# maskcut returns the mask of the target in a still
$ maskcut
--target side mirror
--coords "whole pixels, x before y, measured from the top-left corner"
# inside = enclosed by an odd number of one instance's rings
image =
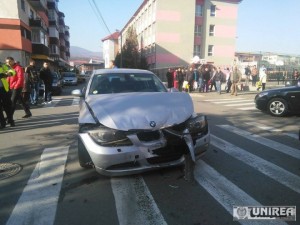
[[[71,92],[71,93],[73,96],[80,97],[84,97],[84,96],[83,92],[79,89],[76,89]]]

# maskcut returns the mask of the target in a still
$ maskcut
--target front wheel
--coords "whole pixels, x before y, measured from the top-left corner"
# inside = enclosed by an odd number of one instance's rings
[[[80,166],[84,168],[91,168],[93,167],[93,163],[91,159],[89,154],[86,149],[80,138],[78,138],[78,158]]]
[[[276,116],[282,116],[286,115],[288,110],[287,109],[287,103],[284,99],[278,98],[273,98],[275,99],[271,99],[268,103],[268,110],[271,115]]]

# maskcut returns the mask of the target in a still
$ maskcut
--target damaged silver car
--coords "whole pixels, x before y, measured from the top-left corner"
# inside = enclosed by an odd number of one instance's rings
[[[194,161],[207,151],[210,141],[210,133],[206,116],[195,114],[192,99],[188,93],[168,90],[157,76],[150,71],[134,69],[103,69],[95,71],[84,90],[74,90],[71,94],[81,97],[80,104],[79,121],[78,152],[79,162],[82,167],[95,167],[96,171],[103,175],[114,176],[134,174],[160,168],[183,165],[186,155],[190,155]]]

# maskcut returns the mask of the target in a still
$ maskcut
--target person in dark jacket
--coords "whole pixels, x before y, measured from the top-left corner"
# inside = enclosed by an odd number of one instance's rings
[[[182,68],[178,68],[177,73],[178,85],[178,89],[181,93],[182,92],[182,88],[184,80],[183,68],[182,70]]]
[[[38,72],[35,65],[35,60],[33,59],[31,59],[29,63],[30,63],[29,66],[26,67],[25,72],[26,73],[28,74],[30,82],[31,82],[31,89],[30,98],[31,104],[37,105],[36,104],[38,103],[39,91],[39,87],[40,81]]]
[[[172,72],[171,68],[169,68],[166,74],[167,81],[168,87],[169,88],[173,88],[174,86],[174,81],[173,70]]]
[[[208,92],[209,88],[209,84],[208,83],[210,79],[210,72],[209,67],[205,66],[204,68],[203,75],[203,92]]]
[[[43,66],[40,71],[40,79],[43,81],[44,85],[44,104],[51,103],[52,101],[52,92],[51,94],[52,88],[52,83],[53,81],[51,71],[47,62],[45,62],[44,61]]]

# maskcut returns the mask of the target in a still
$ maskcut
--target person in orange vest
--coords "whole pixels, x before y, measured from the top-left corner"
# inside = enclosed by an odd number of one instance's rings
[[[4,64],[0,64],[0,129],[2,129],[6,127],[6,120],[4,116],[3,111],[5,111],[7,118],[9,124],[10,122],[10,126],[15,126],[11,109],[12,109],[12,105],[10,96],[9,91],[9,84],[7,80],[8,75],[9,76],[12,76],[16,74],[16,72],[6,65]]]

